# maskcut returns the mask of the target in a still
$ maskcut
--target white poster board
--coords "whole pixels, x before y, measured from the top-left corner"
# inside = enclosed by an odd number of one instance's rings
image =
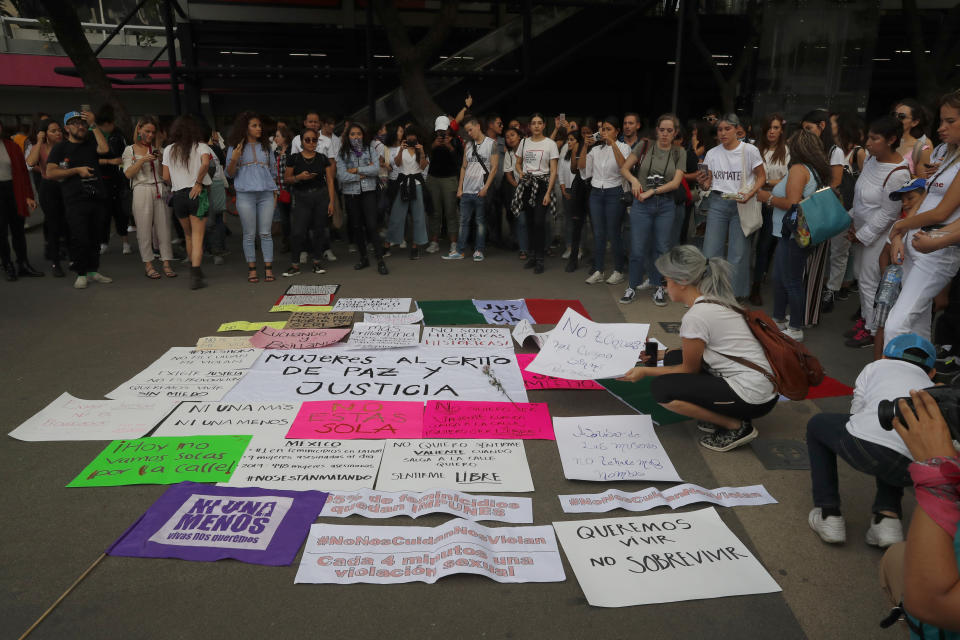
[[[415,346],[419,344],[420,328],[419,324],[380,324],[363,322],[354,324],[347,343],[347,348],[361,350],[402,348]]]
[[[200,350],[229,350],[249,348],[251,345],[248,337],[244,336],[235,337],[219,336],[206,336],[198,339],[196,348]]]
[[[69,441],[134,439],[142,437],[154,427],[173,407],[173,402],[158,399],[88,400],[78,399],[65,392],[8,434],[12,437],[24,441]]]
[[[713,506],[699,511],[609,519],[585,520],[552,523],[588,602],[593,606],[617,607],[782,591],[779,586],[746,547],[725,525]]]
[[[340,285],[336,284],[325,284],[321,285],[292,285],[287,288],[284,295],[332,295],[336,293]]]
[[[522,440],[477,440],[435,439],[431,440],[387,440],[376,487],[380,491],[425,491],[433,488],[454,489],[462,491],[527,492],[534,490]]]
[[[269,403],[181,402],[163,421],[152,436],[237,435],[270,435],[280,437],[285,436],[299,411],[300,403],[287,402]]]
[[[332,311],[336,312],[343,311],[355,311],[386,313],[405,313],[409,311],[412,302],[412,298],[346,298],[342,297],[337,299],[333,307]]]
[[[542,348],[544,343],[549,339],[550,331],[538,334],[534,330],[530,322],[524,319],[517,323],[512,332],[512,336],[516,341],[518,345],[522,348],[527,339],[532,339],[538,348]]]
[[[722,487],[710,490],[697,485],[686,483],[661,491],[654,487],[636,492],[624,492],[613,488],[603,493],[591,494],[558,495],[564,513],[595,513],[606,512],[619,508],[630,511],[639,512],[662,506],[668,506],[673,509],[697,502],[707,502],[727,507],[764,505],[777,502],[761,484],[741,487]]]
[[[364,313],[363,322],[367,323],[384,324],[413,324],[422,322],[424,318],[422,309],[417,309],[411,313],[391,314]]]
[[[232,349],[201,349],[194,347],[172,347],[143,371],[164,369],[171,370],[189,370],[206,368],[233,369],[248,369],[255,363],[262,353],[262,349],[254,348],[248,344],[246,348]]]
[[[520,524],[533,522],[531,498],[484,495],[472,495],[453,490],[436,489],[423,492],[386,492],[364,489],[353,491],[331,491],[325,503],[321,517],[344,518],[354,514],[377,519],[399,516],[417,517],[424,514],[445,513],[473,521],[497,521]]]
[[[424,328],[423,336],[421,342],[425,346],[455,348],[512,348],[512,343],[509,329],[498,327],[453,327],[429,326]]]
[[[190,370],[182,369],[148,369],[114,389],[105,396],[112,399],[147,398],[160,398],[173,400],[214,401],[221,400],[244,376],[249,371],[245,369],[227,369],[199,368]],[[206,351],[203,353],[217,353],[217,351]]]

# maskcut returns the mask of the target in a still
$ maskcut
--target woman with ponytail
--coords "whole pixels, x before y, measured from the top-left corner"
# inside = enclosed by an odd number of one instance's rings
[[[660,256],[654,264],[666,282],[667,293],[671,300],[689,305],[689,309],[682,318],[680,330],[683,349],[670,351],[664,356],[664,367],[634,367],[621,380],[634,382],[646,377],[653,377],[651,392],[658,403],[668,410],[697,420],[698,428],[707,434],[700,439],[701,445],[711,450],[723,452],[742,446],[758,437],[752,421],[769,413],[777,403],[778,396],[772,384],[763,374],[733,359],[746,360],[772,372],[762,347],[749,328],[737,302],[731,282],[732,266],[719,256],[708,259],[692,245],[681,245]]]

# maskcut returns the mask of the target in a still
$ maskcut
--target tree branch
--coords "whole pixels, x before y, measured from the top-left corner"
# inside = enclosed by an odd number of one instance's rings
[[[432,56],[435,52],[446,39],[455,23],[458,10],[459,0],[447,0],[442,3],[442,7],[437,16],[431,28],[417,44],[417,49],[425,60]]]
[[[710,51],[706,46],[701,36],[700,23],[697,7],[692,7],[689,12],[691,25],[690,34],[695,45],[713,75],[715,81],[719,87],[723,87],[726,81]]]

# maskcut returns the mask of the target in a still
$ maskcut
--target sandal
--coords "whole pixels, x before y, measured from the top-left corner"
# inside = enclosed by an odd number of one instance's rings
[[[256,268],[249,269],[248,280],[249,283],[258,283],[259,279]]]
[[[173,269],[171,266],[167,265],[162,267],[163,273],[167,278],[173,278],[177,277],[177,273]]]
[[[528,258],[528,256],[526,252],[524,251],[520,251],[519,254],[519,259],[522,260],[527,260]]]
[[[148,278],[153,279],[160,279],[162,275],[160,275],[152,264],[150,264],[148,269],[146,270],[144,275]]]
[[[275,281],[275,277],[273,273],[272,268],[265,268],[265,274],[264,281],[267,282],[271,282]]]

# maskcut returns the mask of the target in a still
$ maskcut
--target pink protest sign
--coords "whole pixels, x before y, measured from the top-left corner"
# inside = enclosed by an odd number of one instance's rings
[[[529,390],[560,389],[605,389],[594,380],[569,380],[531,372],[527,371],[527,366],[537,354],[516,354],[517,361],[520,368],[525,388]]]
[[[349,329],[276,329],[269,327],[264,327],[250,338],[250,344],[258,348],[271,349],[314,349],[329,346],[340,341],[349,333]]]
[[[362,400],[358,401],[320,401],[304,402],[286,437],[290,439],[418,439],[422,438],[423,402]]]
[[[440,438],[555,439],[552,423],[546,403],[481,402],[477,401],[428,401],[423,419],[423,438]]]

